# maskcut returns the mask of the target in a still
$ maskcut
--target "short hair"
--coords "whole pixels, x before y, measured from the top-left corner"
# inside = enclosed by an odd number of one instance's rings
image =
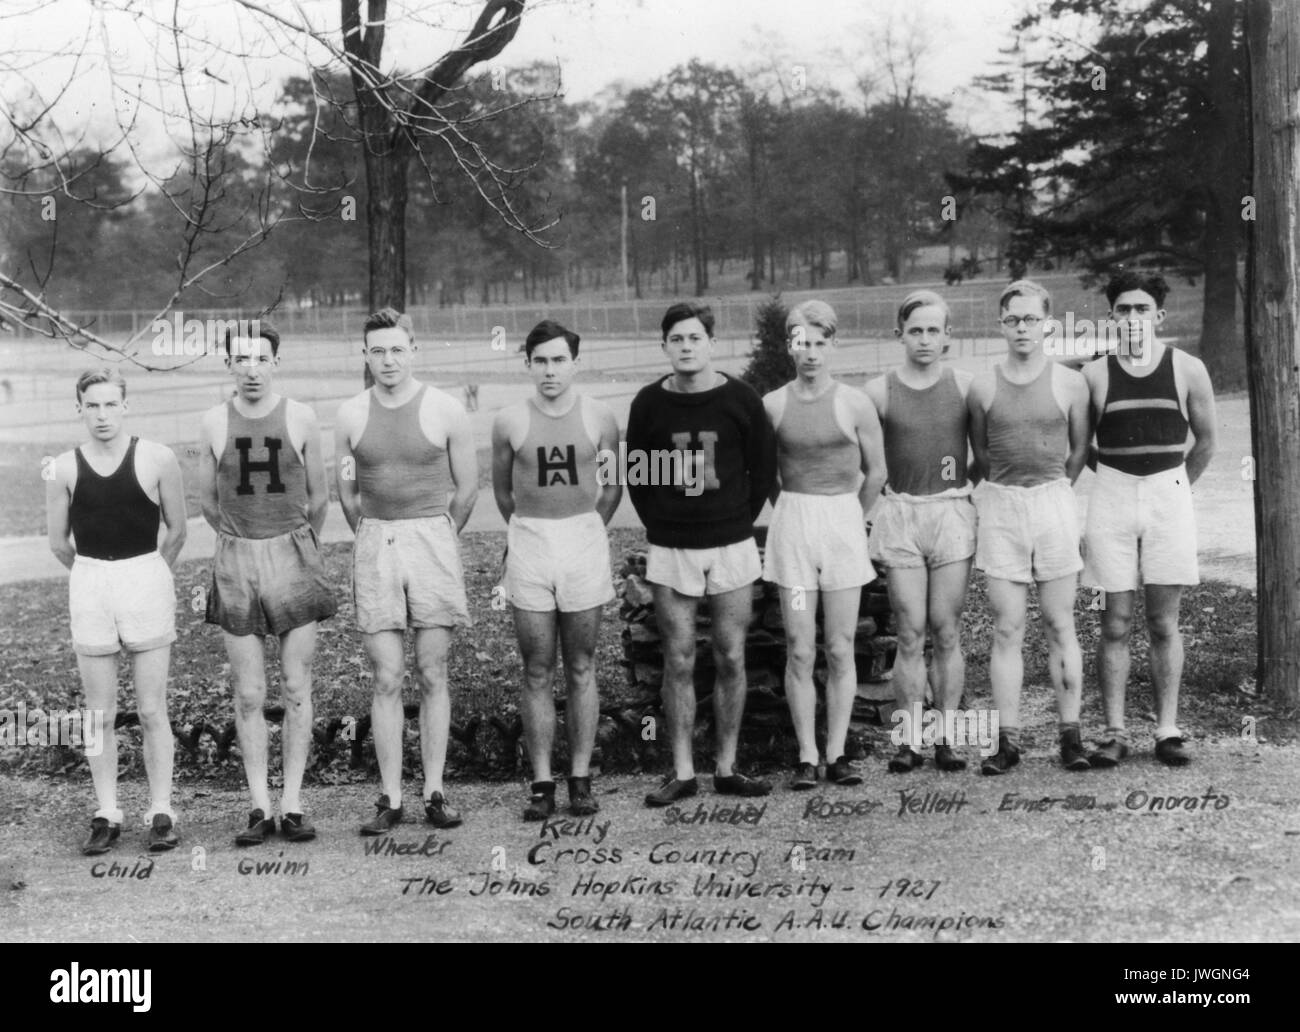
[[[830,337],[836,334],[838,322],[834,309],[826,302],[814,299],[801,302],[792,308],[786,317],[786,328],[787,334],[797,325],[801,324],[808,327],[820,329],[825,336]]]
[[[715,318],[709,305],[697,301],[685,301],[675,303],[669,307],[661,321],[661,330],[662,338],[665,342],[669,332],[673,326],[680,322],[695,318],[699,320],[710,338],[714,336]]]
[[[1154,300],[1158,308],[1162,308],[1169,291],[1169,286],[1163,277],[1158,274],[1144,274],[1134,270],[1125,270],[1111,277],[1105,289],[1105,295],[1112,309],[1119,295],[1126,292],[1138,290],[1148,293]]]
[[[390,306],[382,308],[368,316],[363,325],[363,344],[368,333],[374,330],[386,328],[401,328],[405,330],[412,342],[414,342],[413,322],[410,316]]]
[[[1050,315],[1052,311],[1051,295],[1044,287],[1034,281],[1026,279],[1021,279],[1012,282],[1004,289],[999,297],[999,312],[1006,309],[1010,300],[1015,297],[1039,298],[1042,303],[1044,315]]]
[[[951,323],[951,313],[948,304],[937,292],[926,289],[912,291],[906,296],[899,307],[897,315],[897,325],[900,331],[912,313],[919,308],[929,306],[935,306],[943,309],[945,328]]]
[[[117,370],[106,367],[88,370],[82,373],[76,384],[76,400],[80,404],[84,392],[93,386],[105,383],[116,385],[120,389],[123,401],[125,400],[127,391],[125,380]]]
[[[541,344],[558,337],[563,337],[568,345],[571,358],[577,359],[579,350],[580,336],[553,320],[547,319],[540,322],[530,331],[525,340],[524,347],[526,358],[530,360],[534,349]]]
[[[231,353],[232,340],[237,336],[250,337],[260,337],[270,342],[272,355],[277,356],[280,343],[279,333],[271,323],[260,319],[254,319],[249,321],[238,320],[234,327],[227,327],[224,337],[224,348],[228,358]]]

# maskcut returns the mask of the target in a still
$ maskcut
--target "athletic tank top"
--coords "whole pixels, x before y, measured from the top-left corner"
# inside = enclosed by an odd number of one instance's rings
[[[995,366],[996,386],[993,401],[987,412],[987,436],[989,456],[989,480],[996,484],[1031,487],[1065,477],[1065,464],[1069,453],[1068,420],[1056,401],[1052,387],[1054,363],[1049,360],[1038,377],[1026,384],[1015,384],[1006,379],[1000,366]]]
[[[396,408],[388,408],[379,403],[372,387],[367,423],[361,439],[354,446],[362,517],[387,520],[420,518],[441,515],[448,511],[448,499],[452,486],[447,451],[429,441],[421,427],[419,416],[427,385],[422,385],[413,398]]]
[[[894,492],[920,496],[935,495],[967,484],[968,420],[966,404],[952,369],[945,367],[938,381],[926,388],[915,389],[902,382],[895,370],[886,376],[887,403],[882,425],[889,488]]]
[[[786,390],[785,407],[777,430],[778,458],[783,490],[810,495],[833,495],[855,492],[859,486],[861,467],[860,449],[856,438],[849,437],[836,420],[834,401],[841,385],[834,381],[830,388],[816,398],[809,400],[799,398],[790,386]]]
[[[1100,463],[1126,473],[1144,476],[1176,468],[1184,462],[1189,424],[1180,407],[1173,366],[1174,350],[1167,347],[1155,370],[1147,376],[1137,378],[1125,371],[1115,356],[1108,356],[1108,383],[1106,400],[1096,428]]]
[[[596,467],[597,449],[587,433],[583,419],[583,400],[580,395],[568,412],[561,416],[551,416],[541,411],[532,399],[528,399],[529,427],[525,440],[516,454],[512,469],[512,488],[516,514],[524,517],[559,519],[594,511],[596,495]]]
[[[274,409],[262,418],[251,418],[240,413],[232,399],[226,404],[227,434],[217,469],[217,494],[220,531],[240,538],[265,539],[291,532],[308,522],[308,506],[306,469],[293,447],[287,424],[287,399],[282,397]]]
[[[69,508],[70,521],[77,554],[100,560],[122,560],[156,551],[161,507],[151,500],[138,481],[135,470],[135,455],[138,438],[132,436],[123,461],[108,477],[99,475],[85,459],[79,446],[75,451],[77,476]]]

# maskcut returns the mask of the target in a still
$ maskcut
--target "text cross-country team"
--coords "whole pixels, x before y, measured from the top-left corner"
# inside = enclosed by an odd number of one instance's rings
[[[636,393],[623,437],[611,408],[575,389],[580,337],[552,320],[537,324],[522,345],[535,393],[497,413],[492,429],[492,493],[508,529],[503,578],[523,665],[519,704],[533,779],[523,816],[538,821],[556,813],[554,674],[559,652],[566,681],[567,810],[581,817],[598,812],[589,765],[600,712],[594,659],[603,608],[615,598],[606,527],[627,491],[648,538],[647,570],[663,653],[662,707],[673,767],[644,802],[663,807],[699,792],[693,754],[697,606],[707,601],[715,662],[713,791],[747,798],[769,794],[771,783],[735,769],[746,692],[745,645],[756,579],[778,585],[788,650],[784,686],[799,752],[789,789],[862,783],[844,750],[857,683],[854,650],[862,588],[884,570],[898,631],[893,680],[899,713],[918,714],[929,685],[934,708],[953,715],[965,692],[961,619],[972,564],[985,575],[992,626],[989,675],[998,742],[979,762],[982,775],[1003,775],[1018,764],[1024,638],[1030,585],[1036,586],[1059,722],[1060,762],[1072,772],[1117,765],[1130,751],[1125,708],[1135,594],[1142,583],[1156,715],[1155,757],[1170,766],[1190,761],[1176,717],[1184,655],[1178,615],[1182,588],[1199,582],[1191,488],[1215,450],[1214,396],[1203,363],[1160,339],[1167,288],[1162,278],[1125,272],[1105,289],[1120,346],[1077,369],[1049,358],[1044,342],[1052,298],[1032,280],[1008,284],[997,301],[1006,357],[979,375],[948,367],[950,311],[938,293],[916,290],[897,309],[902,363],[859,389],[835,379],[836,313],[821,300],[796,305],[785,326],[796,377],[764,397],[714,366],[713,313],[700,302],[673,303],[660,322],[668,372]],[[237,734],[252,806],[238,845],[316,837],[301,791],[313,724],[312,669],[318,623],[337,612],[319,544],[330,497],[319,424],[311,407],[274,392],[281,340],[271,325],[259,321],[221,341],[234,396],[202,415],[198,494],[217,540],[205,619],[221,628],[230,664]],[[365,320],[362,351],[375,384],[338,408],[334,471],[342,511],[355,534],[351,577],[357,624],[374,679],[371,718],[382,791],[361,835],[382,835],[404,819],[402,759],[406,633],[413,632],[425,820],[441,829],[463,823],[444,782],[451,704],[447,657],[454,633],[470,624],[458,538],[476,503],[478,474],[471,422],[459,400],[414,376],[418,347],[409,316],[386,308]],[[70,627],[88,708],[104,713],[105,748],[87,757],[98,803],[84,853],[106,852],[121,834],[115,733],[118,652],[130,653],[151,802],[144,817],[151,851],[179,843],[171,801],[173,738],[165,702],[176,606],[172,569],[187,535],[181,468],[170,448],[126,434],[127,386],[115,370],[88,370],[75,386],[88,441],[57,458],[46,489],[50,545],[69,575]],[[1103,598],[1096,663],[1106,722],[1086,749],[1080,723],[1084,666],[1073,620],[1079,573]],[[279,638],[284,788],[273,802],[268,781],[265,637]],[[959,720],[947,719],[933,745],[933,764],[946,773],[966,768]],[[901,776],[924,765],[921,721],[909,721],[887,770]],[[826,665],[824,756],[816,746],[818,610]],[[1087,465],[1097,476],[1082,531],[1072,486]],[[761,560],[753,525],[768,500],[775,503]]]

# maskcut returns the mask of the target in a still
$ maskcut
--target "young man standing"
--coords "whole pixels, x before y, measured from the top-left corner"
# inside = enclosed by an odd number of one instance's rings
[[[1190,487],[1206,469],[1215,449],[1215,403],[1209,374],[1201,360],[1160,342],[1155,331],[1164,320],[1167,286],[1162,277],[1126,272],[1112,279],[1105,290],[1118,331],[1118,353],[1084,367],[1096,429],[1097,448],[1088,459],[1097,474],[1086,521],[1084,582],[1106,592],[1096,661],[1107,722],[1105,739],[1089,758],[1093,767],[1113,767],[1129,753],[1129,741],[1124,716],[1134,602],[1139,572],[1143,583],[1157,721],[1155,755],[1162,762],[1176,767],[1190,762],[1175,718],[1184,657],[1178,618],[1182,587],[1199,583],[1196,526]],[[1196,440],[1190,450],[1186,445],[1189,426]]]
[[[934,704],[946,713],[960,708],[964,687],[964,660],[960,639],[960,626],[976,539],[976,517],[968,468],[969,417],[966,400],[974,374],[945,367],[942,359],[948,348],[951,334],[949,307],[937,293],[923,289],[907,295],[899,309],[896,331],[904,346],[904,362],[898,369],[870,381],[865,388],[882,420],[888,480],[886,492],[874,516],[872,557],[886,566],[889,595],[897,627],[898,650],[893,672],[896,703],[910,734],[887,765],[892,773],[907,773],[922,765],[920,728],[915,718],[924,699],[927,676],[924,654],[927,625],[932,636]],[[964,770],[966,764],[945,736],[935,746],[934,763],[942,771]]]
[[[797,378],[764,396],[763,403],[777,439],[779,476],[764,558],[764,579],[778,584],[787,644],[785,690],[798,742],[799,759],[789,786],[798,791],[816,787],[818,756],[815,733],[816,693],[813,671],[817,648],[816,612],[819,595],[823,612],[823,641],[828,666],[826,750],[826,780],[842,786],[860,785],[862,778],[843,755],[857,684],[854,648],[862,586],[876,578],[869,557],[865,519],[886,477],[880,424],[873,404],[865,395],[836,381],[831,375],[837,319],[830,305],[816,300],[800,303],[788,314],[786,326]]]
[[[1023,680],[1023,647],[1029,584],[1036,583],[1048,642],[1050,675],[1055,690],[1060,730],[1060,753],[1063,766],[1073,771],[1090,769],[1080,738],[1082,663],[1073,614],[1080,560],[1077,509],[1071,486],[1086,462],[1090,434],[1087,385],[1081,374],[1049,360],[1043,350],[1044,321],[1052,312],[1049,292],[1033,281],[1021,280],[1006,286],[999,299],[1000,323],[1009,348],[1005,360],[973,380],[968,396],[971,444],[983,481],[973,494],[979,521],[975,566],[987,575],[987,590],[995,626],[990,661],[990,681],[999,719],[999,749],[982,763],[981,774],[1002,775],[1019,762],[1019,701]]]
[[[412,366],[416,349],[410,317],[387,307],[371,315],[363,325],[364,353],[375,385],[340,405],[337,421],[338,490],[344,514],[356,534],[353,573],[357,621],[374,675],[372,726],[383,788],[375,817],[360,828],[363,835],[382,835],[402,820],[401,780],[403,727],[404,633],[408,626],[415,630],[415,675],[421,692],[420,729],[426,820],[439,828],[462,824],[461,814],[447,802],[442,781],[451,720],[446,656],[454,629],[470,624],[457,536],[469,517],[477,496],[477,465],[472,430],[464,407],[450,395],[413,378]]]
[[[752,527],[772,486],[775,473],[775,442],[759,396],[746,384],[712,368],[714,314],[700,302],[678,302],[670,307],[661,322],[662,341],[673,372],[641,389],[630,406],[626,448],[632,460],[674,455],[683,474],[689,464],[695,476],[677,476],[678,483],[644,484],[629,477],[628,493],[645,528],[649,547],[646,578],[651,583],[664,650],[663,699],[675,770],[646,800],[648,806],[664,806],[697,793],[692,746],[695,711],[695,615],[701,596],[708,596],[717,673],[713,696],[716,731],[715,792],[756,797],[770,793],[770,784],[733,771],[746,692],[744,644],[752,607],[752,586],[762,572]]]
[[[274,393],[273,378],[279,363],[279,334],[270,324],[259,321],[225,336],[226,364],[233,376],[236,397],[207,411],[202,418],[199,477],[203,516],[217,533],[212,584],[207,603],[206,621],[221,626],[230,665],[238,738],[253,807],[246,828],[235,837],[239,846],[259,845],[276,830],[268,785],[267,727],[263,714],[267,691],[264,644],[266,635],[278,637],[284,710],[281,832],[292,843],[313,840],[316,831],[304,815],[300,792],[312,732],[312,667],[318,621],[334,615],[337,606],[325,573],[318,540],[329,500],[318,422],[311,407]]]
[[[599,811],[591,790],[589,767],[599,716],[594,657],[603,605],[614,599],[606,525],[621,501],[622,487],[616,481],[597,488],[598,455],[617,451],[620,430],[613,412],[603,403],[572,390],[581,338],[557,323],[547,319],[534,327],[525,340],[525,362],[537,389],[534,396],[500,411],[493,424],[493,487],[497,505],[508,526],[505,584],[525,669],[521,712],[534,779],[525,820],[544,820],[556,811],[551,755],[556,719],[553,690],[557,637],[563,654],[567,690],[566,725],[570,756],[569,813],[582,817]]]
[[[76,384],[77,407],[89,433],[88,442],[55,458],[46,489],[48,539],[53,553],[71,571],[69,582],[71,630],[88,709],[102,713],[104,741],[100,754],[87,757],[99,806],[82,852],[89,856],[105,853],[119,837],[124,816],[117,799],[116,721],[119,650],[132,653],[134,688],[143,737],[145,767],[150,791],[148,849],[159,853],[179,844],[171,802],[174,743],[165,701],[171,644],[175,639],[175,589],[171,569],[187,537],[184,497],[180,467],[170,448],[122,434],[126,403],[126,384],[118,372],[103,369],[85,372]],[[158,541],[160,519],[167,529],[161,545]]]

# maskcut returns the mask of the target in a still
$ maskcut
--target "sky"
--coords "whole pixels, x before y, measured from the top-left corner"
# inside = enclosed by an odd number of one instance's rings
[[[493,65],[520,65],[539,60],[557,63],[568,100],[589,100],[616,82],[641,86],[694,58],[740,70],[759,67],[792,83],[801,75],[808,85],[837,87],[849,101],[860,100],[859,80],[881,73],[880,53],[886,33],[919,40],[924,48],[916,67],[920,91],[949,101],[957,124],[982,133],[1006,128],[1007,110],[970,86],[1010,40],[1010,27],[1030,0],[598,0],[528,0],[517,36]],[[108,140],[127,122],[145,152],[167,150],[156,108],[180,106],[175,74],[162,86],[154,69],[176,63],[169,0],[0,0],[0,88],[9,102],[30,83],[47,100],[66,88],[55,111],[63,130]],[[274,101],[284,76],[301,73],[327,51],[276,21],[309,22],[330,45],[338,47],[339,0],[254,0],[266,13],[257,13],[230,0],[179,0],[189,100],[201,109],[237,110],[236,97],[253,97],[258,107]],[[384,69],[410,70],[428,64],[463,37],[482,6],[482,0],[390,0]],[[84,46],[87,54],[77,63],[67,54]]]

